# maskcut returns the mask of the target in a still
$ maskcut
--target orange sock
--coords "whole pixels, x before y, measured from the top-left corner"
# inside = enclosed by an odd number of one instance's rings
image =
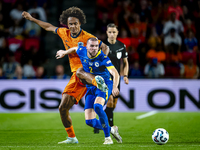
[[[92,84],[97,87],[97,84],[95,78],[92,80]]]
[[[68,135],[68,137],[73,137],[71,138],[75,137],[75,133],[73,127],[74,126],[70,126],[72,127],[66,128],[65,129]]]

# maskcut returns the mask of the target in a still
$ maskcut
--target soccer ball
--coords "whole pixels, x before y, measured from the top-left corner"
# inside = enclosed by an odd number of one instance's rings
[[[167,143],[167,142],[169,139],[169,134],[166,130],[162,128],[159,128],[155,130],[152,135],[152,139],[155,143],[159,145],[163,145],[163,144]]]

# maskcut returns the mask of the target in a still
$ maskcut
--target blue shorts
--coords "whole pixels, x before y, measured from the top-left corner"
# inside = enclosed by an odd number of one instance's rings
[[[104,92],[103,92],[100,90],[95,86],[87,87],[87,92],[85,96],[85,105],[84,110],[87,109],[94,108],[94,104],[96,97],[101,97],[105,99],[105,104],[104,104],[105,106],[112,92],[113,85],[112,82],[109,82],[110,84],[107,83],[107,85],[109,89],[107,94]]]

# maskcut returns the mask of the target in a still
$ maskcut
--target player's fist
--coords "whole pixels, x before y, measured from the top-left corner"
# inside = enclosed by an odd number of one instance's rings
[[[112,91],[112,94],[115,98],[118,94],[119,96],[119,89],[114,87]]]
[[[64,57],[65,56],[65,52],[67,51],[64,50],[61,50],[57,51],[56,55],[56,59],[59,59]]]
[[[24,18],[31,21],[32,17],[33,18],[28,12],[24,11],[22,13],[23,18]]]
[[[124,77],[124,81],[126,85],[127,84],[129,83],[128,77]]]

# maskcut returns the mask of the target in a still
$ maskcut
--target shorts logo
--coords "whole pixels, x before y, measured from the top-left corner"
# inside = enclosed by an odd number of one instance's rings
[[[98,67],[99,67],[99,63],[97,62],[95,62],[95,66]]]
[[[84,59],[85,64],[86,63],[86,59]]]

